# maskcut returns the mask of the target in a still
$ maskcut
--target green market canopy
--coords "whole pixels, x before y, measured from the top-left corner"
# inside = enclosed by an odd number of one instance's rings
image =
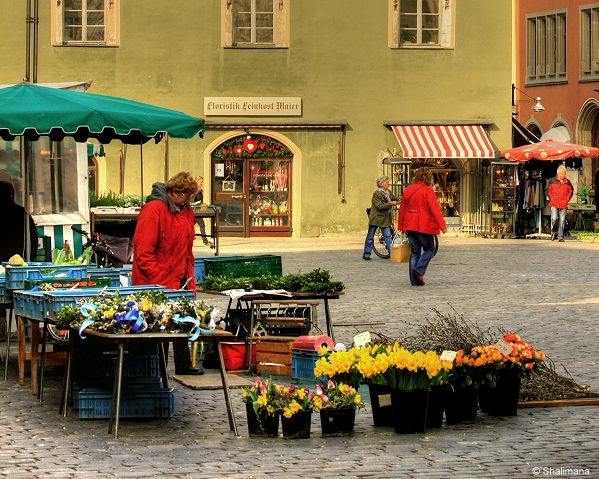
[[[197,135],[204,136],[204,120],[187,115],[183,113],[121,98],[46,87],[24,82],[11,87],[0,88],[0,137],[6,141],[12,141],[19,135],[30,141],[36,141],[41,136],[49,136],[52,141],[61,141],[66,136],[72,137],[78,142],[84,142],[93,137],[105,145],[115,138],[126,144],[142,144],[153,138],[158,143],[165,134],[175,138],[192,138]]]

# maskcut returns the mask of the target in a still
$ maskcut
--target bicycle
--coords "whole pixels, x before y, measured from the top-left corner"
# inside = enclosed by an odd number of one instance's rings
[[[93,251],[93,262],[100,268],[110,268],[112,267],[121,268],[124,264],[129,262],[133,253],[133,244],[131,238],[119,238],[92,232],[91,235],[85,231],[71,225],[72,230],[78,233],[86,239],[86,243],[82,247],[82,252],[91,247]]]

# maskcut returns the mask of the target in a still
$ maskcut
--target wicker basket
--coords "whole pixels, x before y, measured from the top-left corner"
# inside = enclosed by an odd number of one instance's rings
[[[409,262],[411,251],[409,243],[404,243],[403,238],[404,234],[398,231],[395,235],[391,244],[390,261],[396,263],[404,263]]]

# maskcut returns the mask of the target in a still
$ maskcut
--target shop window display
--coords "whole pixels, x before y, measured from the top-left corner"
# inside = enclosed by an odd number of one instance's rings
[[[461,216],[460,193],[460,174],[452,160],[447,159],[416,159],[412,165],[412,172],[416,169],[422,167],[426,167],[430,168],[433,174],[433,187],[441,210],[444,217],[448,218]]]
[[[486,231],[494,235],[512,235],[514,232],[514,227],[516,199],[516,176],[517,174],[516,165],[505,162],[485,162],[483,165],[483,175],[486,180],[483,195],[485,204],[486,226]]]
[[[285,228],[289,227],[289,182],[290,160],[260,160],[250,162],[250,188],[249,217],[250,231],[258,231],[263,227]]]

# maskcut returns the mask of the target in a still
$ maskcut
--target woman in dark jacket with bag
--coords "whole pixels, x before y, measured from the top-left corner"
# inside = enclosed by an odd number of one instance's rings
[[[433,179],[432,173],[429,168],[423,167],[415,171],[413,184],[407,187],[403,192],[398,221],[398,230],[406,232],[411,247],[410,264],[410,281],[412,285],[421,286],[425,284],[423,278],[429,263],[435,252],[435,235],[446,232],[446,224],[442,215],[434,190],[432,189]]]
[[[390,193],[389,188],[390,177],[384,175],[377,178],[377,184],[378,188],[373,194],[369,217],[369,226],[364,248],[363,255],[363,260],[371,260],[370,256],[374,245],[374,235],[377,228],[381,228],[387,249],[390,253],[391,241],[391,227],[393,219],[392,214],[392,208],[398,204],[399,197]]]

